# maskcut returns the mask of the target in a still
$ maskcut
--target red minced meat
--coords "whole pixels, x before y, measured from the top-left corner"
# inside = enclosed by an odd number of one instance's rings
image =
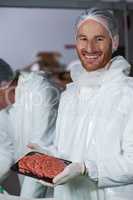
[[[27,173],[33,173],[31,174],[35,175],[40,178],[46,177],[51,178],[53,178],[62,171],[63,171],[66,166],[66,165],[63,160],[61,160],[57,158],[43,154],[36,153],[33,155],[28,155],[22,158],[18,163],[19,171],[26,174]]]

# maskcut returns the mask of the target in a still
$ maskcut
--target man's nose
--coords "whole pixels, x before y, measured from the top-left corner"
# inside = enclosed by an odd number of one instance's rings
[[[92,53],[92,52],[96,51],[96,44],[92,41],[88,41],[86,44],[86,50],[88,53]]]

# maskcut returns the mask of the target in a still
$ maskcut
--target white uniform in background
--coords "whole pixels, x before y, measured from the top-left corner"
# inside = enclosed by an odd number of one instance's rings
[[[34,72],[29,73],[23,72],[20,76],[18,82],[15,92],[15,102],[8,111],[9,115],[11,135],[12,139],[13,137],[14,148],[18,150],[15,153],[15,159],[19,159],[20,157],[24,155],[27,150],[26,145],[30,143],[37,143],[41,146],[45,144],[46,146],[50,145],[53,141],[55,128],[55,124],[57,112],[57,108],[59,99],[59,91],[53,86],[50,83],[45,77]]]
[[[3,111],[0,111],[0,184],[7,176],[7,172],[8,174],[9,169],[13,162],[13,150],[12,141],[10,137],[9,138],[8,129],[8,116],[5,110],[1,110]]]
[[[129,67],[129,65],[123,57],[119,56],[112,59],[112,63],[109,69],[101,69],[97,71],[89,72],[82,72],[82,67],[75,66],[75,72],[72,72],[72,77],[74,82],[68,85],[66,90],[62,95],[59,108],[59,113],[57,119],[56,138],[55,145],[60,153],[67,159],[73,162],[85,162],[89,174],[85,176],[81,176],[74,178],[62,185],[57,185],[55,188],[55,199],[58,200],[133,200],[133,108],[133,90],[132,85],[133,79],[128,78],[124,73]]]
[[[22,156],[29,151],[27,147],[28,143],[36,143],[42,146],[46,146],[50,145],[53,141],[55,129],[55,124],[57,112],[59,97],[59,92],[47,79],[47,78],[34,72],[29,73],[25,72],[22,72],[19,77],[17,86],[15,92],[15,103],[9,108],[7,110],[9,121],[8,126],[10,127],[9,132],[12,139],[14,150],[14,161],[18,160]],[[33,178],[26,177],[22,186],[21,196],[28,197],[37,197],[44,196],[45,190],[46,188],[42,187],[39,183],[36,183],[36,179],[31,179]],[[39,191],[41,186],[43,190]]]

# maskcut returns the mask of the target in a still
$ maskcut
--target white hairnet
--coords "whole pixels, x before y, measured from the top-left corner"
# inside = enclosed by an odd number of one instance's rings
[[[76,27],[76,33],[77,31],[81,25],[81,24],[87,20],[92,19],[96,21],[104,26],[108,32],[112,40],[112,47],[113,51],[117,50],[118,46],[119,40],[118,25],[113,13],[113,11],[107,9],[95,8],[91,8],[85,11],[85,12],[81,14],[77,20]]]

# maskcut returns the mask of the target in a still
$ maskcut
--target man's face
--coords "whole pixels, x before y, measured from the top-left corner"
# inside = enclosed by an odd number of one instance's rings
[[[14,86],[9,86],[8,88],[8,82],[7,85],[3,86],[0,86],[0,110],[4,109],[8,106],[14,103],[15,99],[15,86],[13,85]]]
[[[90,19],[86,21],[79,27],[79,28],[77,32],[76,41],[76,50],[79,57],[84,68],[88,71],[92,71],[105,67],[106,64],[108,63],[112,56],[112,41],[107,30],[104,27],[104,26],[94,20]]]

